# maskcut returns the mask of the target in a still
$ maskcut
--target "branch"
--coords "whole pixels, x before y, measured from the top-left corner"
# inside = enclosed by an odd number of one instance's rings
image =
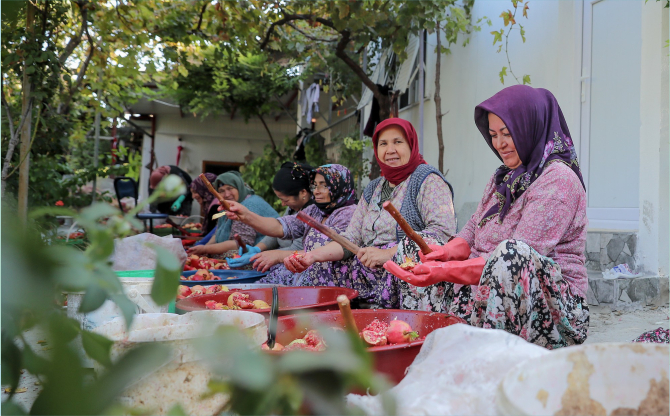
[[[516,23],[512,23],[505,37],[505,50],[509,68],[510,72],[510,74],[514,77],[517,82],[517,84],[521,84],[520,83],[517,77],[513,72],[511,65],[511,63],[508,52],[508,42],[509,36],[513,28]],[[516,7],[512,16],[513,21],[515,22],[514,18],[518,9]]]
[[[311,20],[316,21],[332,29],[335,29],[333,22],[327,19],[311,16],[313,15],[293,14],[288,14],[284,13],[284,17],[272,23],[260,45],[260,49],[263,51],[269,42],[271,37],[275,30],[275,27],[283,25],[296,20]]]
[[[367,75],[363,70],[345,51],[346,47],[350,41],[350,33],[347,29],[341,32],[342,36],[341,40],[339,41],[335,52],[336,56],[345,62],[365,85],[369,88],[380,103],[384,101],[384,98],[381,94],[377,86]]]
[[[307,38],[315,41],[324,42],[335,42],[338,40],[337,38],[327,39],[318,38],[307,33],[306,33],[291,22],[287,22],[287,26],[288,25],[300,33]]]
[[[34,98],[31,97],[28,104],[26,112],[22,116],[18,128],[14,133],[10,140],[4,162],[2,170],[2,181],[4,182],[7,176],[11,160],[16,147],[19,141],[19,134],[25,122],[25,120],[29,118],[29,114],[31,111]],[[3,106],[7,109],[9,115],[9,106],[5,98],[4,91],[2,97],[2,102]],[[11,126],[12,121],[10,118],[9,122]]]
[[[1,96],[2,104],[6,110],[8,122],[10,133],[10,141],[14,138],[15,134],[14,132],[13,117],[10,106],[9,105],[6,99],[4,92],[4,86],[3,84],[1,90],[2,98]]]
[[[201,27],[203,20],[204,13],[209,3],[206,0],[200,12],[198,23],[196,29],[190,31],[190,34],[201,33]]]
[[[132,30],[130,26],[131,26],[129,22],[127,20],[121,13],[118,7],[120,2],[120,0],[117,0],[115,4],[115,8],[117,16],[118,16],[124,25],[125,26],[130,30]]]
[[[11,172],[7,174],[3,165],[2,180],[5,181],[15,173],[17,169],[21,166],[29,155],[31,149],[36,137],[37,130],[38,130],[41,113],[42,108],[39,106],[36,123],[35,124],[32,137],[24,156],[14,168]],[[10,166],[7,163],[6,166]]]
[[[67,114],[69,111],[70,103],[75,93],[81,86],[85,73],[95,51],[94,45],[93,41],[89,38],[91,45],[89,52],[77,75],[77,80],[75,84],[69,89],[69,93],[65,100],[59,108],[58,114]]]
[[[87,30],[88,25],[87,20],[87,16],[88,12],[84,1],[79,1],[75,3],[79,6],[82,18],[82,24],[79,33],[70,40],[64,49],[63,52],[59,58],[59,62],[62,66],[69,57],[80,43],[84,32]]]
[[[281,159],[285,158],[284,157],[279,151],[275,143],[272,135],[268,127],[261,114],[258,114],[258,116],[266,130],[269,136],[271,143],[272,148],[274,153]]]

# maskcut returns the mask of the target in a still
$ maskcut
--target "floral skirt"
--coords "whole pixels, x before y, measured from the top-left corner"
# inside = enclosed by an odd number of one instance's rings
[[[540,254],[524,242],[509,239],[499,244],[486,263],[479,286],[464,286],[447,283],[446,309],[476,327],[500,329],[519,336],[532,343],[551,349],[583,343],[586,339],[589,322],[589,310],[586,300],[582,297],[573,293],[570,287],[562,277],[560,267],[551,259]]]

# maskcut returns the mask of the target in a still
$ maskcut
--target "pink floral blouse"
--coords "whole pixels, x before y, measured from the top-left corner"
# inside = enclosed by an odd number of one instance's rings
[[[588,278],[585,263],[585,248],[588,222],[586,212],[586,193],[579,179],[571,169],[563,163],[555,162],[546,167],[540,176],[511,206],[502,223],[495,217],[480,227],[478,225],[484,214],[494,205],[499,203],[495,193],[494,174],[486,187],[483,197],[476,211],[457,236],[465,239],[471,247],[470,258],[481,257],[487,259],[500,242],[509,239],[521,240],[528,244],[540,254],[551,258],[560,266],[563,277],[575,293],[585,298],[588,285]]]
[[[369,204],[362,197],[359,202],[347,229],[343,236],[361,247],[381,247],[391,243],[396,243],[396,229],[397,223],[389,213],[379,206],[381,190],[385,180],[381,180],[374,191]],[[451,192],[447,184],[436,175],[432,174],[427,176],[421,186],[417,200],[422,219],[426,227],[423,232],[446,242],[456,231],[456,219],[454,211]],[[395,187],[389,201],[400,211],[409,183],[409,178]]]

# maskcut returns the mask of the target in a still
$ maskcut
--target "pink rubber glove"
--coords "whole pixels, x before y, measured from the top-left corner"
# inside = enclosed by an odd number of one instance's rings
[[[457,284],[470,285],[475,285],[479,283],[486,261],[482,256],[477,258],[461,261],[439,262],[433,261],[416,265],[411,272],[404,270],[390,260],[384,264],[384,268],[392,274],[404,281],[415,286],[422,287],[429,286],[444,281]]]
[[[471,253],[471,249],[466,240],[457,236],[443,246],[435,245],[428,245],[434,251],[426,255],[419,253],[420,258],[423,263],[434,261],[445,262],[457,260],[467,260]]]

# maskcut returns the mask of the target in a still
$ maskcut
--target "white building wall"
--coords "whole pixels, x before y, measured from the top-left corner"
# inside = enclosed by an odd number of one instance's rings
[[[182,117],[171,115],[162,115],[156,114],[155,153],[158,166],[176,164],[177,148],[180,144],[184,148],[181,155],[179,167],[194,177],[202,172],[202,164],[203,160],[212,161],[244,163],[247,155],[251,152],[254,157],[262,155],[265,145],[270,144],[267,132],[260,121],[252,119],[247,123],[239,116],[232,120],[227,116],[209,117],[203,120],[186,114]],[[266,117],[265,120],[272,133],[275,143],[281,144],[286,136],[295,136],[295,122],[286,115],[282,115],[278,122],[272,117]],[[151,138],[145,135],[143,143],[143,167],[140,180],[140,197],[146,197],[148,193],[148,179],[150,172],[146,167],[150,160]],[[199,208],[195,202],[193,212],[199,212]]]

